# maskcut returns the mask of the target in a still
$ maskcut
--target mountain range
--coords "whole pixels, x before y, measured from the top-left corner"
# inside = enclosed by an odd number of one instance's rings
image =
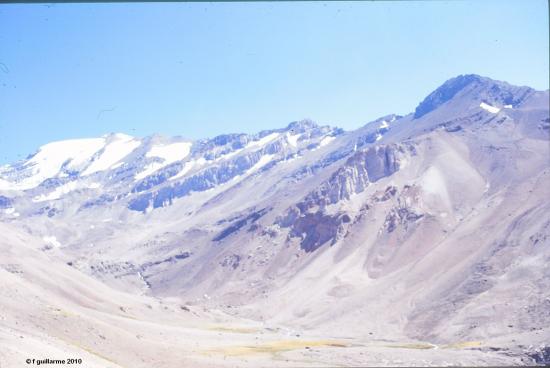
[[[550,364],[550,131],[549,93],[476,75],[463,75],[450,79],[420,102],[415,111],[403,116],[389,114],[352,131],[304,120],[255,134],[228,134],[198,141],[157,135],[141,138],[115,132],[98,138],[66,140],[46,144],[22,161],[0,167],[0,346],[0,361],[16,366],[29,357],[57,359],[81,357],[89,367],[260,366],[515,365]]]

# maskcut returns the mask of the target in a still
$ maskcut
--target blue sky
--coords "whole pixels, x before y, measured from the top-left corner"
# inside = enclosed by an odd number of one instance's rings
[[[305,118],[351,130],[385,114],[411,112],[422,99],[446,80],[459,74],[474,73],[516,84],[549,89],[548,9],[546,0],[486,1],[359,2],[166,3],[108,4],[0,5],[0,164],[23,158],[41,145],[53,140],[97,136],[110,132],[122,132],[137,136],[154,134],[179,135],[194,139],[232,132],[252,132],[285,126],[292,121]]]

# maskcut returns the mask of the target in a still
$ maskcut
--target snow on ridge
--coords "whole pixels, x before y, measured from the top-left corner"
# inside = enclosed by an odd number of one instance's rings
[[[205,162],[217,162],[222,160],[226,160],[241,153],[243,150],[244,152],[244,148],[240,148],[228,153],[222,155],[218,157],[213,160],[205,160]]]
[[[216,158],[213,160],[207,160],[203,157],[185,162],[184,166],[180,172],[174,176],[168,180],[175,180],[180,178],[186,175],[189,171],[195,167],[199,167],[203,165],[228,159],[239,154],[248,149],[261,147],[270,142],[278,138],[282,133],[272,133],[258,140],[249,142],[245,147],[236,150]],[[264,156],[259,160],[263,162]],[[296,140],[297,140],[299,135],[296,135]],[[268,156],[272,155],[265,155]]]
[[[483,109],[491,113],[495,114],[499,112],[500,110],[501,109],[490,105],[483,102],[481,102],[479,106]]]
[[[186,175],[193,167],[197,166],[201,166],[211,161],[209,161],[202,157],[198,158],[198,159],[185,162],[184,166],[180,172],[174,176],[169,179],[169,180],[173,180],[178,179]]]
[[[84,164],[97,152],[101,150],[105,144],[105,138],[88,138],[86,139],[75,139],[52,142],[40,147],[36,154],[29,159],[25,164],[25,170],[30,170],[30,175],[19,182],[11,182],[4,180],[0,180],[0,189],[9,189],[24,190],[36,187],[46,179],[54,177],[58,175],[65,164],[67,169],[75,169]]]
[[[258,146],[262,146],[274,140],[278,137],[279,137],[280,133],[272,133],[256,141],[252,141],[247,144],[246,148],[254,147]]]
[[[24,163],[22,176],[27,176],[20,181],[14,182],[0,179],[0,189],[26,190],[37,187],[46,179],[56,177],[66,177],[67,175],[61,172],[62,169],[77,170],[86,166],[94,156],[103,150],[99,157],[95,160],[84,170],[83,175],[87,175],[108,168],[142,144],[130,136],[119,133],[95,138],[73,139],[52,142],[42,146],[38,149],[37,153]],[[63,187],[51,198],[56,199],[67,191],[73,190],[74,183]],[[37,198],[46,198],[50,199],[48,194]]]
[[[237,149],[231,152],[218,157],[212,160],[206,160],[203,156],[196,159],[185,162],[184,166],[180,172],[174,176],[173,176],[168,180],[175,180],[181,178],[191,171],[193,168],[198,167],[228,159],[248,150],[262,147],[281,136],[281,133],[276,132],[266,135],[266,136],[255,141],[248,142],[245,147]],[[270,161],[273,155],[264,155],[260,160],[253,168],[255,170]],[[291,145],[291,141],[297,140],[300,135],[290,136],[286,133],[285,135],[288,140]]]
[[[163,159],[171,163],[177,161],[181,160],[188,156],[190,152],[192,144],[191,142],[179,142],[163,145],[155,145],[146,153],[146,157],[158,157]]]
[[[43,194],[35,197],[31,200],[34,202],[40,202],[59,199],[63,194],[66,194],[76,189],[78,184],[74,181],[65,184],[58,187],[53,191],[47,194]]]
[[[146,153],[145,157],[152,157],[161,158],[164,162],[154,162],[145,166],[144,170],[135,175],[135,180],[140,180],[150,175],[168,165],[174,162],[182,160],[189,155],[192,144],[191,142],[179,142],[163,145],[158,145],[154,146]]]
[[[120,161],[141,145],[142,142],[130,136],[123,134],[115,134],[111,136],[115,138],[103,148],[104,149],[100,156],[95,160],[88,167],[81,175],[89,175],[101,171],[109,169]]]
[[[388,122],[385,120],[384,119],[379,127],[381,129],[388,128],[389,126]]]
[[[335,139],[337,138],[333,136],[326,136],[320,141],[319,146],[320,147],[327,145]]]
[[[123,133],[112,133],[108,134],[105,134],[101,137],[106,139],[111,138],[117,140],[125,140],[125,141],[129,140],[134,139],[134,137]]]
[[[334,140],[337,138],[333,136],[325,136],[320,140],[318,144],[317,144],[312,148],[309,150],[312,152],[317,150],[324,146],[325,146],[329,144]]]
[[[125,164],[126,163],[122,161],[118,163],[112,166],[111,165],[111,170],[118,168]]]
[[[135,174],[134,179],[137,180],[141,180],[159,170],[165,166],[167,165],[163,163],[154,162],[145,166],[143,171],[139,172],[140,173]]]
[[[275,156],[274,154],[266,154],[268,155],[263,155],[253,166],[248,169],[246,173],[247,175],[251,174],[264,166],[270,162]]]
[[[56,188],[51,192],[46,194],[42,194],[33,198],[32,201],[35,202],[40,202],[60,199],[63,195],[67,194],[72,191],[79,189],[96,189],[101,187],[101,184],[97,183],[91,183],[87,185],[84,185],[75,181],[73,181],[62,185]]]

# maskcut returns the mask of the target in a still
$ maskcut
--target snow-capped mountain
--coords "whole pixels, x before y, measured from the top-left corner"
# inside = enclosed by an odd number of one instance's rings
[[[267,334],[293,330],[328,338],[345,339],[349,365],[364,363],[360,350],[380,341],[400,349],[411,344],[425,348],[408,362],[419,363],[424,359],[434,364],[521,364],[544,361],[550,332],[550,276],[547,265],[550,260],[550,199],[549,93],[466,74],[446,81],[406,116],[387,115],[350,132],[305,120],[253,135],[229,134],[199,141],[157,136],[137,138],[121,134],[49,143],[23,161],[0,167],[0,218],[5,228],[21,232],[12,239],[29,239],[41,257],[50,257],[79,278],[90,277],[116,290],[168,300],[177,299],[198,317],[202,307],[230,318],[255,320]],[[389,353],[383,349],[375,353],[386,358]]]
[[[154,208],[162,206],[172,199],[183,196],[193,191],[204,191],[233,180],[235,182],[268,166],[300,156],[306,151],[313,151],[322,147],[341,134],[343,130],[326,126],[320,127],[311,121],[292,122],[284,129],[261,132],[255,135],[239,134],[220,135],[212,139],[195,141],[157,136],[148,137],[141,139],[118,133],[106,135],[99,138],[69,140],[50,143],[39,148],[37,152],[21,162],[0,168],[0,190],[13,193],[16,198],[30,198],[32,202],[60,201],[72,192],[86,193],[86,198],[92,197],[113,199],[127,196],[131,198],[128,207],[133,210],[144,211],[150,207]],[[93,205],[93,200],[83,204]],[[73,203],[76,196],[70,196]]]

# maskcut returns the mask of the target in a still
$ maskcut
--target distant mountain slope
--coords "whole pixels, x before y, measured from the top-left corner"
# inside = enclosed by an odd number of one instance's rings
[[[2,222],[20,228],[43,240],[43,252],[64,258],[74,268],[121,290],[158,297],[178,297],[190,305],[207,306],[233,315],[318,332],[324,336],[426,341],[436,344],[473,347],[488,355],[488,364],[503,359],[532,359],[550,339],[550,276],[547,265],[550,260],[550,133],[549,92],[514,86],[477,75],[463,75],[447,81],[420,103],[415,112],[405,116],[387,115],[350,132],[305,120],[254,135],[231,134],[200,141],[155,136],[138,139],[117,133],[94,139],[50,143],[26,160],[0,168],[0,214]]]

